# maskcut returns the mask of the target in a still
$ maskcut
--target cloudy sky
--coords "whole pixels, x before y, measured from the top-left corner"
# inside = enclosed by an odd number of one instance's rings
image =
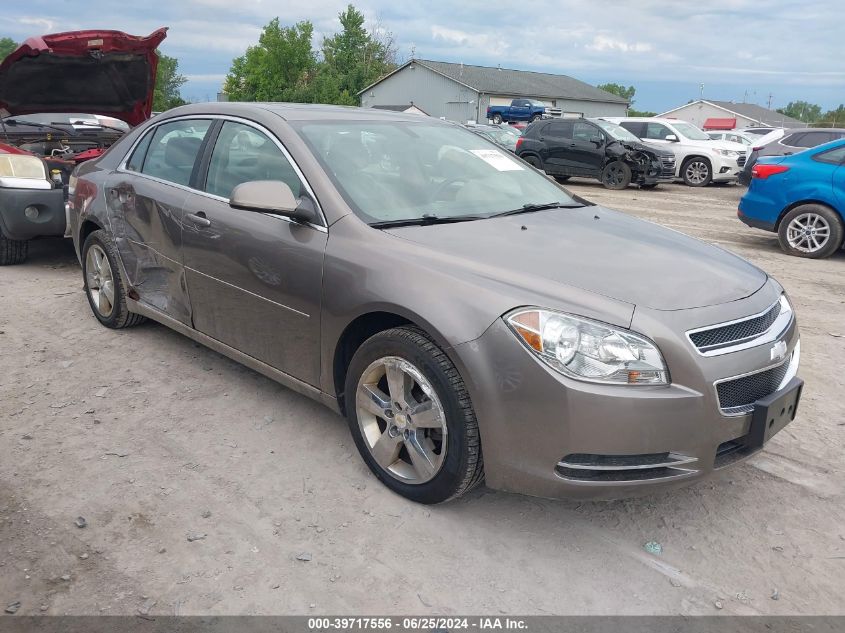
[[[637,86],[636,108],[663,111],[697,97],[702,83],[705,98],[753,102],[780,107],[792,100],[805,99],[830,109],[845,101],[845,41],[842,26],[845,21],[845,4],[840,0],[708,0],[697,3],[656,0],[534,0],[525,14],[491,10],[489,0],[429,0],[409,2],[390,0],[357,0],[355,4],[373,24],[378,21],[395,34],[402,59],[414,53],[420,58],[563,73],[594,84],[610,81]],[[20,41],[31,35],[88,28],[111,28],[144,35],[163,25],[171,28],[161,49],[179,59],[181,72],[189,78],[182,96],[195,101],[214,99],[233,58],[257,40],[262,26],[277,15],[286,25],[306,18],[315,24],[316,42],[338,28],[337,13],[348,4],[343,0],[98,0],[29,0],[11,3],[5,0],[0,16],[0,34]]]

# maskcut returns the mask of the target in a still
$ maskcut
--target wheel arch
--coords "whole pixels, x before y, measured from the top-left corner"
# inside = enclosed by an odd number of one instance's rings
[[[86,240],[90,234],[97,230],[100,230],[104,228],[99,221],[90,216],[85,219],[79,229],[78,236],[78,244],[79,254],[81,258],[83,248]]]
[[[394,307],[379,307],[358,315],[347,324],[337,339],[332,355],[331,368],[331,387],[337,398],[338,407],[342,415],[346,415],[344,398],[345,386],[348,369],[353,356],[360,346],[369,338],[380,332],[403,326],[413,326],[418,328],[431,338],[454,363],[454,356],[446,339],[430,324],[418,316]]]
[[[845,224],[845,214],[825,200],[810,198],[808,199],[804,199],[791,203],[782,210],[777,219],[775,225],[775,231],[779,230],[783,218],[790,212],[796,208],[808,204],[814,204],[826,207],[838,214]]]

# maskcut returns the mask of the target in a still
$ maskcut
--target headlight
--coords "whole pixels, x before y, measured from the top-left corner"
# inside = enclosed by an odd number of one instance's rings
[[[739,155],[737,151],[732,150],[720,149],[714,149],[713,151],[718,154],[727,157],[735,157]]]
[[[565,313],[536,309],[519,309],[505,316],[505,321],[522,342],[546,364],[568,377],[580,380],[612,384],[660,385],[669,383],[668,371],[658,348],[643,336],[599,322]]]
[[[35,189],[47,189],[52,188],[52,182],[48,179],[46,166],[43,160],[36,156],[23,154],[0,154],[0,187],[9,187]]]

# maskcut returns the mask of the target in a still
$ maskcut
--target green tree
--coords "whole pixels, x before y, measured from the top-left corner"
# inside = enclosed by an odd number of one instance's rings
[[[358,92],[382,76],[392,71],[396,66],[396,49],[392,34],[378,27],[368,32],[364,25],[365,21],[364,15],[351,4],[338,15],[342,30],[334,35],[324,38],[321,49],[322,57],[318,75],[320,79],[320,100],[325,102],[352,105],[358,104]]]
[[[157,51],[159,57],[154,95],[153,111],[164,111],[187,103],[181,96],[180,91],[181,86],[187,82],[187,78],[178,73],[178,62],[176,58],[165,55]]]
[[[845,127],[845,104],[840,104],[837,108],[829,111],[812,123],[820,127]]]
[[[311,46],[314,25],[309,21],[302,21],[291,27],[280,26],[279,18],[274,18],[263,29],[257,45],[249,47],[243,55],[233,60],[232,65],[224,83],[224,90],[232,101],[291,101],[298,102],[309,101],[312,93],[311,84],[317,63],[316,56]]]
[[[282,26],[277,17],[264,27],[257,45],[249,47],[243,55],[233,60],[224,84],[224,90],[232,101],[272,101],[315,102],[354,105],[358,103],[357,93],[378,78],[396,68],[396,48],[392,34],[378,27],[367,31],[363,14],[350,4],[339,16],[341,31],[324,37],[319,53],[312,50],[313,25],[306,20],[289,27]]]
[[[17,48],[18,44],[12,39],[7,37],[2,37],[4,38],[0,38],[0,61],[1,61]]]
[[[812,122],[821,118],[822,112],[821,106],[804,101],[800,101],[789,102],[786,107],[777,109],[777,112],[804,122]]]
[[[615,83],[607,83],[596,86],[600,89],[620,97],[629,102],[629,107],[633,106],[636,89],[634,86],[627,86]]]

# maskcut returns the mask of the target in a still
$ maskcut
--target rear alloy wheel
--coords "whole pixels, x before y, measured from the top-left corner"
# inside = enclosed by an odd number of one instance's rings
[[[13,240],[6,237],[2,234],[2,230],[0,230],[0,266],[14,265],[22,263],[27,259],[28,251],[29,241],[25,240]]]
[[[622,161],[614,161],[607,164],[602,171],[601,176],[601,181],[605,188],[613,190],[619,190],[624,189],[630,184],[632,177],[632,173],[630,167]]]
[[[692,187],[700,187],[705,186],[711,182],[712,178],[712,169],[710,163],[706,159],[698,157],[694,157],[687,160],[683,165],[681,174],[685,184]]]
[[[837,251],[843,243],[843,222],[841,217],[830,208],[816,204],[806,204],[791,210],[782,220],[779,226],[778,234],[779,242],[783,250],[789,254],[801,257],[819,259],[828,257]]]
[[[83,274],[88,302],[95,316],[105,326],[114,329],[119,329],[136,325],[146,320],[143,316],[129,311],[126,299],[126,286],[119,272],[116,250],[111,239],[104,230],[96,230],[89,235],[85,241],[82,252]]]
[[[497,113],[498,114],[494,114],[492,119],[493,123],[498,124],[496,125],[501,124],[503,120],[501,115]]]
[[[477,421],[463,382],[455,367],[439,347],[418,328],[400,327],[376,334],[362,344],[351,361],[345,386],[347,418],[356,446],[372,472],[390,489],[414,501],[431,504],[445,501],[462,495],[483,480],[483,468]]]

